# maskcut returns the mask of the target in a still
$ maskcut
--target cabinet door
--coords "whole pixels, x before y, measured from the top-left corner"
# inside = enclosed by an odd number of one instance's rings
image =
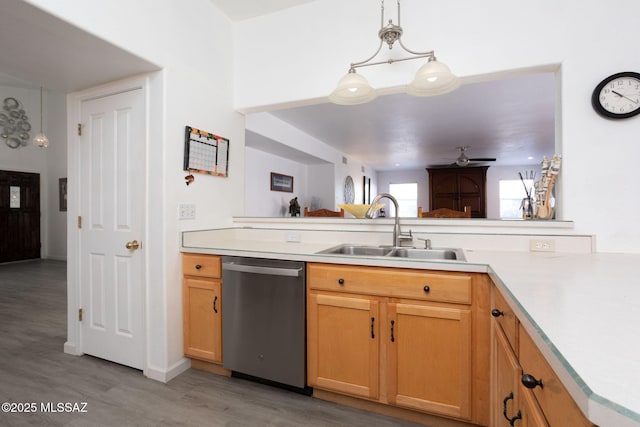
[[[520,400],[520,405],[522,409],[522,413],[521,414],[522,418],[514,423],[514,427],[550,427],[543,413],[534,396],[532,391],[525,388],[521,385],[519,394]],[[574,424],[568,424],[566,425],[574,426]]]
[[[494,319],[492,327],[493,331],[492,388],[492,413],[493,425],[497,427],[509,427],[511,424],[507,418],[512,419],[517,418],[518,414],[522,417],[522,413],[519,401],[519,388],[518,383],[522,371],[505,335]],[[521,425],[521,420],[516,420],[513,425]]]
[[[221,321],[222,317],[221,282],[217,280],[211,280],[185,278],[183,284],[183,323],[184,355],[218,363],[222,363],[222,334]]]
[[[379,366],[379,304],[376,299],[365,297],[329,295],[311,292],[308,296],[308,315],[307,319],[308,333],[308,382],[310,386],[378,400]]]
[[[469,309],[436,307],[416,302],[415,304],[399,303],[389,303],[387,307],[387,317],[385,338],[387,349],[387,366],[388,398],[391,404],[464,419],[471,419],[471,313]]]

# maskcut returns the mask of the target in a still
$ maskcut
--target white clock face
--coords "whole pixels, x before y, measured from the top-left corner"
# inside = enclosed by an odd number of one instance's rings
[[[600,91],[599,98],[599,102],[603,109],[613,114],[620,115],[628,114],[640,109],[640,80],[633,77],[619,77],[606,84]]]

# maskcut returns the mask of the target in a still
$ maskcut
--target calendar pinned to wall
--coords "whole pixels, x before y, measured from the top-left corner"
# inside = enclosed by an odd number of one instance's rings
[[[186,126],[185,131],[184,166],[185,171],[195,172],[224,177],[228,177],[229,149],[229,140],[225,138],[209,132]]]

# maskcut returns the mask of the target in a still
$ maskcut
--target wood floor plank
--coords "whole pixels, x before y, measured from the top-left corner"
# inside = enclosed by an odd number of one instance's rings
[[[389,427],[418,426],[412,423],[342,406],[260,384],[190,369],[167,384],[148,379],[139,371],[89,356],[80,357],[64,354],[62,349],[66,338],[66,263],[58,261],[40,260],[0,265],[0,402],[42,403],[87,402],[87,413],[0,413],[0,426],[59,426],[80,427],[103,426],[218,426],[225,427],[266,426],[281,427],[318,426]]]

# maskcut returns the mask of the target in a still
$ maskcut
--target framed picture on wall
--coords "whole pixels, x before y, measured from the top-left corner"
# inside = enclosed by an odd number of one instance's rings
[[[67,211],[67,179],[66,177],[64,178],[59,178],[59,209],[62,213]]]
[[[270,184],[271,191],[293,192],[293,177],[291,176],[280,174],[279,173],[271,172]]]

